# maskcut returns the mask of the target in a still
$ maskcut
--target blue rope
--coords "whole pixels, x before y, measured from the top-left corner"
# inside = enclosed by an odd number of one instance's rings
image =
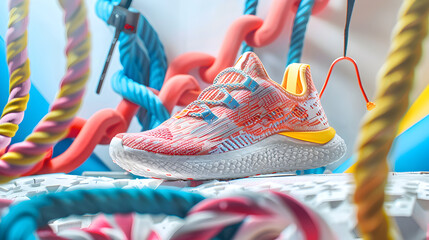
[[[124,69],[115,74],[112,78],[112,88],[119,94],[142,107],[139,111],[138,118],[143,130],[152,129],[169,118],[169,114],[156,95],[145,87],[148,86],[159,91],[163,84],[167,67],[167,62],[163,46],[157,34],[148,21],[143,15],[140,15],[139,23],[136,34],[131,34],[121,33],[119,40],[120,61]],[[106,22],[110,16],[114,6],[121,2],[117,0],[98,0],[95,7],[97,15]]]
[[[288,56],[287,65],[294,63],[299,63],[301,58],[305,35],[307,24],[311,15],[313,6],[316,0],[301,0],[294,21],[293,29],[291,38],[289,51]]]
[[[159,189],[155,190],[147,188],[143,189],[125,189],[113,188],[111,189],[103,189],[81,190],[48,194],[35,197],[27,201],[24,201],[10,207],[8,213],[2,217],[0,224],[0,239],[37,239],[35,233],[38,228],[46,226],[50,220],[57,219],[73,215],[78,215],[103,213],[110,214],[135,212],[145,214],[166,214],[184,218],[193,206],[204,199],[202,195],[171,189]]]
[[[170,115],[163,105],[159,98],[151,91],[142,85],[128,78],[123,71],[119,71],[113,75],[112,79],[115,79],[111,83],[113,88],[119,95],[127,96],[126,98],[131,101],[137,103],[145,109],[158,109],[152,112],[152,118],[148,127],[153,127],[157,126],[167,119],[168,119]]]
[[[258,0],[246,0],[245,4],[244,15],[256,15],[256,11],[258,3]],[[250,46],[244,41],[242,44],[241,49],[242,54],[249,51],[253,51],[253,48]]]

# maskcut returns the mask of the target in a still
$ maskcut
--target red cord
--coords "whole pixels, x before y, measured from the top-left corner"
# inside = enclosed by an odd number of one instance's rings
[[[346,56],[342,56],[342,57],[337,58],[331,65],[325,81],[323,86],[321,90],[319,95],[321,99],[329,80],[334,66],[339,62],[343,60],[347,60],[351,62],[354,66],[358,82],[360,89],[364,98],[366,102],[367,108],[368,110],[372,110],[375,106],[375,104],[369,101],[367,96],[365,92],[362,84],[360,75],[359,70],[357,64],[354,59],[351,58]]]

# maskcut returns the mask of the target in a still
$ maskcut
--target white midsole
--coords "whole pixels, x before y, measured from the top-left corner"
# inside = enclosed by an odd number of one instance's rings
[[[281,135],[276,134],[250,146],[241,149],[219,154],[183,156],[181,155],[168,155],[149,152],[142,150],[133,149],[122,145],[122,140],[118,138],[113,138],[111,143],[110,154],[119,166],[137,175],[170,179],[214,179],[242,177],[259,174],[309,169],[327,165],[340,159],[344,154],[346,150],[346,146],[343,140],[337,134],[332,140],[325,144],[319,144],[302,141]]]

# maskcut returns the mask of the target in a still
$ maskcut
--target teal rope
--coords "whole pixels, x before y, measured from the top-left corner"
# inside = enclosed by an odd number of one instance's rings
[[[204,197],[195,193],[191,193],[170,189],[159,189],[155,190],[147,188],[143,189],[123,189],[113,188],[111,189],[103,189],[81,190],[48,194],[39,196],[19,203],[11,206],[7,214],[2,217],[0,224],[0,239],[37,239],[35,233],[37,229],[46,226],[50,220],[57,219],[73,215],[78,215],[104,213],[108,214],[127,213],[135,212],[145,214],[166,214],[184,218],[192,207],[204,199]]]
[[[113,76],[111,81],[114,91],[131,101],[142,107],[137,116],[141,125],[143,130],[152,129],[169,118],[169,113],[160,102],[159,98],[145,87],[148,86],[159,91],[163,84],[167,67],[167,62],[164,49],[155,30],[144,16],[140,15],[139,23],[136,34],[131,34],[121,33],[119,39],[120,60],[124,69]],[[98,0],[96,4],[96,12],[99,17],[106,22],[110,16],[114,6],[121,2],[117,0]],[[144,94],[143,97],[138,95]]]
[[[111,81],[112,87],[115,91],[121,95],[126,96],[128,100],[137,103],[145,109],[157,109],[157,111],[151,111],[153,118],[148,126],[153,128],[157,126],[170,117],[170,115],[166,109],[163,105],[160,99],[151,91],[142,85],[128,78],[123,71],[119,71],[114,74],[112,78],[115,81]]]
[[[137,33],[145,44],[150,61],[150,70],[148,86],[159,91],[161,89],[164,82],[166,72],[168,67],[164,49],[156,32],[146,18],[142,14],[140,17],[140,23],[138,27]],[[154,105],[148,106],[144,103],[139,102],[139,106],[146,106],[138,112],[139,119],[143,118],[147,119],[142,126],[144,130],[153,129],[169,118],[170,114],[163,105]],[[159,98],[154,94],[150,96],[157,99],[151,100],[158,102]]]
[[[245,4],[244,15],[256,15],[256,11],[258,3],[258,0],[246,0]],[[244,41],[242,44],[241,49],[242,54],[249,51],[253,51],[253,48],[250,46]]]
[[[307,24],[311,15],[313,6],[314,6],[315,0],[301,0],[294,21],[293,29],[291,37],[290,46],[288,55],[287,66],[292,63],[299,63],[301,60],[302,51],[303,47]]]

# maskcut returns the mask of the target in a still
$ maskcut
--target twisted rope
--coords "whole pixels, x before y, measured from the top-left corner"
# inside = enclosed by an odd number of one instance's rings
[[[310,240],[320,239],[321,230],[319,220],[316,216],[313,211],[297,200],[292,197],[282,193],[271,191],[256,193],[246,192],[236,196],[217,199],[206,199],[194,207],[188,215],[183,226],[176,231],[171,238],[175,240],[195,239],[199,239],[203,240],[210,239],[226,226],[235,223],[243,221],[239,231],[234,235],[234,239],[272,239],[280,234],[290,222],[292,217],[296,222],[297,227],[303,235],[305,239]],[[252,218],[247,217],[252,216]]]
[[[146,18],[141,14],[136,34],[131,34],[121,33],[119,40],[120,61],[124,69],[113,75],[111,83],[113,90],[125,98],[142,107],[138,114],[139,121],[144,130],[151,129],[157,126],[164,121],[169,118],[169,114],[158,98],[148,87],[159,91],[164,83],[165,74],[167,69],[167,62],[163,46],[156,32]],[[119,1],[105,0],[98,0],[96,4],[96,12],[99,17],[106,22],[110,16],[114,6]]]
[[[245,4],[244,15],[256,15],[257,6],[258,4],[258,0],[246,0]],[[241,52],[242,54],[249,51],[253,51],[253,47],[249,46],[246,42],[243,42],[241,48],[242,49]]]
[[[144,240],[162,240],[159,234],[154,228],[154,223],[146,215],[131,213],[126,214],[106,215],[103,214],[99,215],[93,220],[88,228],[79,228],[63,230],[56,235],[51,228],[41,229],[36,232],[41,240],[49,240],[78,239],[83,235],[87,236],[86,240],[101,240],[124,239],[131,240],[135,239]]]
[[[169,189],[159,189],[155,190],[147,188],[143,189],[123,189],[114,188],[110,189],[101,189],[81,190],[48,194],[39,196],[27,201],[24,201],[10,207],[9,212],[1,219],[0,226],[0,239],[35,239],[34,234],[37,228],[45,227],[50,220],[61,218],[73,215],[95,214],[102,212],[107,214],[124,213],[129,213],[133,212],[151,214],[163,214],[172,215],[184,218],[193,206],[204,199],[201,195],[194,193],[190,193]]]
[[[306,30],[307,24],[312,13],[313,5],[314,7],[315,0],[301,0],[295,17],[293,27],[287,61],[287,66],[292,63],[299,63],[301,59],[302,52]]]
[[[10,147],[9,151],[0,157],[0,182],[5,182],[14,178],[18,177],[28,171],[37,163],[42,160],[47,152],[59,141],[67,135],[68,127],[74,118],[80,106],[84,92],[84,88],[89,75],[89,66],[90,62],[89,58],[90,42],[85,7],[82,1],[74,1],[58,0],[65,13],[65,22],[68,42],[66,47],[67,63],[67,71],[61,82],[59,91],[50,111],[35,128],[34,132],[28,136],[24,142],[15,144]]]
[[[150,121],[150,125],[146,126],[154,128],[170,117],[170,115],[158,97],[154,93],[144,86],[128,78],[123,71],[119,71],[112,77],[113,81],[111,83],[114,90],[118,93],[123,96],[127,96],[126,98],[132,102],[136,103],[141,106],[145,109],[149,109],[154,118]]]
[[[13,1],[9,0],[9,10],[10,14],[6,38],[7,46],[7,59],[10,75],[9,99],[3,110],[0,121],[0,150],[6,148],[10,143],[12,138],[16,133],[19,125],[23,119],[25,110],[29,99],[29,93],[31,85],[29,77],[30,77],[30,71],[27,50],[27,36],[28,18],[29,0],[23,0]]]
[[[107,189],[78,190],[41,195],[28,200],[10,206],[2,218],[0,225],[0,239],[34,239],[36,230],[41,239],[63,239],[84,234],[90,239],[110,239],[109,236],[122,236],[128,238],[135,234],[135,230],[148,233],[146,239],[160,239],[151,226],[137,220],[129,213],[173,215],[184,219],[184,225],[175,232],[171,239],[256,239],[277,236],[291,223],[291,218],[296,221],[296,225],[306,239],[320,239],[321,229],[321,220],[311,209],[292,197],[282,193],[270,191],[256,193],[248,192],[235,196],[218,199],[205,199],[199,194],[166,188],[152,189],[148,188],[140,189],[126,189],[113,188]],[[67,217],[72,215],[99,214],[97,213],[117,214],[111,217],[99,216],[89,228],[75,230],[57,235],[46,225],[52,220]],[[3,205],[7,206],[11,203],[7,202]],[[140,238],[145,237],[139,234]]]
[[[359,227],[365,239],[392,239],[386,214],[383,208],[384,196],[384,189],[387,181],[388,165],[386,158],[396,134],[399,122],[404,115],[408,105],[409,94],[414,77],[414,70],[421,57],[423,39],[427,35],[428,27],[429,0],[407,0],[402,4],[399,20],[394,29],[393,39],[387,60],[380,71],[376,96],[377,107],[366,115],[358,138],[357,161],[354,176],[356,183],[354,199],[357,205],[357,215]]]

